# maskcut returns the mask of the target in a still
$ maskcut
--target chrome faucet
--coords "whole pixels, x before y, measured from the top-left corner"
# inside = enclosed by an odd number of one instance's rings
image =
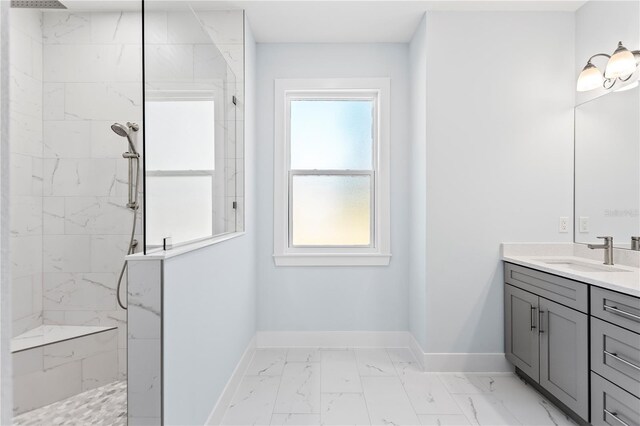
[[[632,236],[631,239],[631,249],[633,250],[640,251],[640,236]]]
[[[597,238],[604,240],[604,244],[588,244],[588,249],[604,249],[604,265],[614,265],[613,258],[613,236],[602,236]]]

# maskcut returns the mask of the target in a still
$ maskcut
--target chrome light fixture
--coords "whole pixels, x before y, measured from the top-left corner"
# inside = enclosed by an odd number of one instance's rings
[[[640,65],[640,50],[630,51],[619,42],[618,46],[612,55],[601,53],[591,56],[577,79],[577,91],[582,92],[592,90],[602,86],[606,89],[610,89],[619,81],[626,82],[632,77]],[[598,57],[605,57],[609,59],[606,65],[604,75],[596,66],[592,64],[592,60]]]

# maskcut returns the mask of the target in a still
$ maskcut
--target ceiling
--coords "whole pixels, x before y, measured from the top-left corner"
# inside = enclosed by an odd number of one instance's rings
[[[386,42],[406,42],[410,41],[417,26],[426,11],[574,11],[583,5],[585,1],[479,1],[403,1],[399,0],[375,1],[336,1],[326,0],[270,1],[257,1],[233,1],[223,2],[232,7],[238,7],[246,10],[247,17],[256,41],[264,43],[291,42],[307,43],[320,42],[334,43],[347,42],[355,43]]]
[[[582,6],[587,0],[500,0],[494,1],[472,0],[442,0],[438,1],[416,0],[221,0],[145,0],[146,9],[183,10],[192,7],[197,10],[245,9],[250,26],[258,43],[336,43],[409,42],[425,11],[566,11],[573,12]],[[141,0],[61,0],[70,10],[140,10]]]

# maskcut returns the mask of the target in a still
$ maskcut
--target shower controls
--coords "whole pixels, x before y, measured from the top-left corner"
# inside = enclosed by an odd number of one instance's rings
[[[139,207],[138,201],[139,181],[140,168],[139,166],[140,156],[137,150],[135,140],[139,127],[136,123],[127,122],[126,126],[119,123],[115,123],[110,127],[117,135],[127,138],[129,150],[122,154],[123,158],[128,159],[128,200],[126,207],[130,209],[134,212],[131,234],[127,255],[133,254],[139,242],[135,238],[135,233],[137,216],[136,212]],[[117,288],[117,301],[119,306],[124,309],[127,309],[120,299],[120,290],[123,277],[127,267],[127,262],[125,260],[118,279]]]

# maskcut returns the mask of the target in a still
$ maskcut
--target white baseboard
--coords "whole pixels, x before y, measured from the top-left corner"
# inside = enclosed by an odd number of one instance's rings
[[[217,425],[221,424],[224,415],[243,377],[245,372],[249,365],[255,353],[256,347],[256,337],[254,336],[250,341],[219,398],[214,408],[206,421],[205,425]]]
[[[335,348],[343,348],[350,347],[355,348],[408,347],[410,333],[405,331],[382,332],[360,331],[329,331],[325,332],[309,331],[259,331],[256,337],[256,348],[292,347],[312,347]]]
[[[504,353],[424,353],[424,371],[429,372],[513,372],[514,368],[506,359]]]
[[[422,369],[427,372],[513,372],[514,368],[506,359],[504,353],[424,353],[422,348],[413,335],[410,335],[409,344],[409,348],[418,361],[422,365]]]
[[[424,353],[421,346],[415,338],[413,334],[409,333],[408,346],[409,349],[412,353],[414,357],[418,362],[421,369],[424,370]]]
[[[505,358],[504,353],[424,353],[422,348],[411,333],[406,331],[386,332],[354,331],[331,331],[327,332],[307,331],[259,331],[256,336],[256,348],[316,347],[329,348],[407,348],[411,351],[423,370],[429,372],[513,372],[513,367]]]

